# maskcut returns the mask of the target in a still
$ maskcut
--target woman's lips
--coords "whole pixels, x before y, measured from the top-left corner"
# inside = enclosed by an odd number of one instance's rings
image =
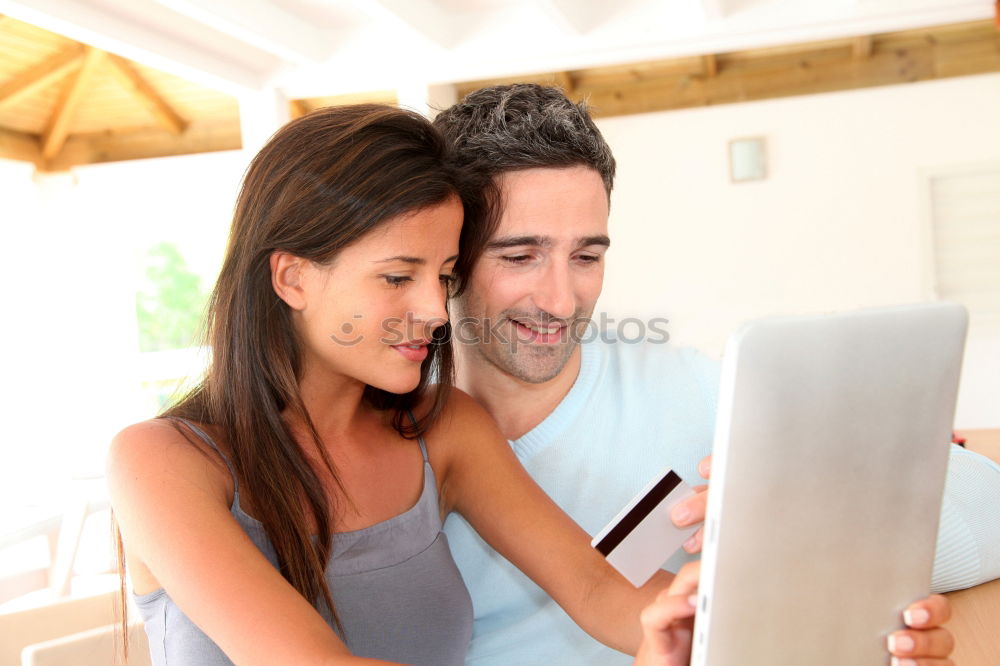
[[[416,362],[422,362],[428,356],[428,347],[426,343],[420,344],[407,344],[393,345],[392,348],[399,352],[402,356],[408,360]]]

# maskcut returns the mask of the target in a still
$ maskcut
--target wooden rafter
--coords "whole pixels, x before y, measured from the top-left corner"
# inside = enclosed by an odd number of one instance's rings
[[[557,83],[564,91],[568,95],[570,95],[575,91],[576,83],[571,73],[567,71],[556,72],[555,76]]]
[[[310,109],[308,102],[303,99],[295,99],[290,101],[291,112],[291,116],[293,119],[301,117],[309,113]]]
[[[76,44],[71,47],[59,52],[18,75],[0,87],[0,109],[7,107],[32,94],[47,87],[81,66],[84,50],[80,45]]]
[[[106,54],[107,61],[120,84],[130,92],[156,119],[159,124],[174,134],[181,134],[189,123],[178,114],[168,102],[156,91],[128,61],[118,56],[111,54]]]
[[[104,53],[100,50],[88,47],[81,66],[74,79],[67,84],[49,120],[48,126],[42,136],[42,154],[45,159],[51,159],[60,151],[69,133],[69,125],[77,108],[93,77],[95,71],[103,59]]]
[[[59,154],[45,164],[45,169],[58,171],[68,169],[78,165],[176,155],[183,155],[226,150],[238,150],[241,146],[241,133],[238,118],[223,122],[208,122],[192,121],[183,134],[176,136],[164,132],[158,127],[118,131],[108,131],[83,134],[74,134],[68,138]]]
[[[1000,72],[1000,34],[989,20],[858,37],[743,51],[715,55],[714,76],[711,62],[705,57],[691,57],[571,71],[575,86],[572,99],[588,99],[595,116],[612,116],[855,89],[993,72]],[[522,81],[549,84],[558,80],[559,73],[541,74],[456,84],[460,97],[485,86]]]
[[[718,60],[714,54],[709,54],[702,57],[704,71],[705,77],[712,78],[718,75]]]
[[[44,166],[44,162],[36,135],[0,128],[0,157],[34,163],[39,167]]]
[[[873,38],[869,35],[856,37],[853,42],[852,49],[853,57],[858,60],[864,60],[868,58],[872,55],[873,45]]]

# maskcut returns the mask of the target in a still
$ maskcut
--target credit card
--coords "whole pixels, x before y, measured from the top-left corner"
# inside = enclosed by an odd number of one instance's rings
[[[631,501],[612,521],[593,538],[591,545],[606,557],[609,563],[634,585],[639,587],[646,583],[663,565],[697,530],[701,524],[680,528],[676,527],[671,520],[670,511],[677,503],[694,495],[695,491],[669,468],[658,476]]]

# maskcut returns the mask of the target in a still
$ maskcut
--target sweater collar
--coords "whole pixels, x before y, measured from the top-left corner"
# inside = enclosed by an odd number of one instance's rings
[[[527,433],[518,439],[510,442],[515,454],[522,460],[530,458],[546,447],[567,429],[578,417],[597,382],[601,365],[600,346],[593,342],[581,343],[581,360],[578,375],[570,390],[551,413],[540,423]]]

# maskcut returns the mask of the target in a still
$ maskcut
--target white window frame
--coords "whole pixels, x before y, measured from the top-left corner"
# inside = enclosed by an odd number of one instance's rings
[[[919,187],[922,243],[923,283],[923,293],[927,300],[942,300],[938,284],[937,266],[935,252],[935,230],[934,207],[932,183],[935,179],[983,173],[987,171],[1000,171],[1000,160],[989,161],[923,169],[919,171]],[[970,327],[974,327],[978,330],[987,330],[992,333],[1000,334],[1000,310],[994,312],[970,311]]]

